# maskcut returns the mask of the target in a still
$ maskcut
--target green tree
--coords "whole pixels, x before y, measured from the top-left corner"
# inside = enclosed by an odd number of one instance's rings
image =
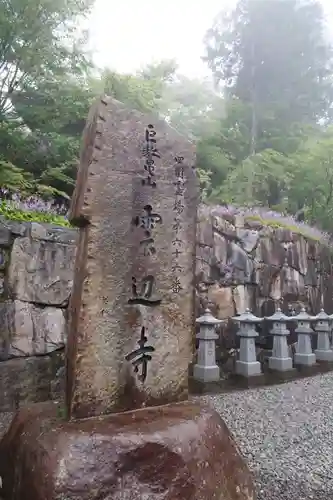
[[[15,120],[12,115],[0,123],[0,157],[26,172],[31,174],[35,182],[30,185],[31,189],[43,190],[44,195],[57,193],[63,196],[70,196],[73,189],[81,137],[87,114],[94,95],[93,91],[86,85],[67,77],[63,77],[61,85],[57,82],[40,81],[32,87],[12,93],[12,102],[15,108]],[[45,187],[54,188],[47,191]]]
[[[217,203],[225,202],[241,206],[256,207],[260,206],[293,215],[302,212],[304,219],[310,224],[318,226],[330,232],[333,232],[333,130],[331,126],[307,139],[295,153],[287,155],[271,149],[267,149],[245,159],[229,171],[225,181],[210,189],[208,196],[209,200]]]
[[[0,48],[0,116],[12,109],[11,97],[12,93],[24,89],[26,85],[31,86],[41,79],[51,80],[82,68],[87,62],[81,49],[81,43],[77,28],[77,20],[88,12],[92,4],[92,0],[30,0],[2,0],[0,12],[0,31],[1,35]]]
[[[290,213],[295,213],[299,208],[303,210],[306,218],[309,223],[319,225],[323,228],[332,232],[333,228],[332,218],[333,216],[333,130],[332,126],[322,131],[321,135],[309,139],[298,152],[290,157],[293,165],[292,173],[292,181],[288,195],[288,209]]]
[[[144,112],[148,112],[157,111],[161,92],[161,81],[152,80],[145,78],[140,74],[120,74],[113,71],[107,70],[103,72],[99,87],[101,91],[114,98],[122,102],[126,105],[134,109]]]
[[[222,189],[223,195],[229,201],[238,205],[257,206],[264,206],[278,210],[285,210],[285,201],[288,196],[289,188],[292,177],[289,158],[282,154],[273,150],[267,149],[244,160],[240,166],[232,172]]]
[[[23,2],[19,0],[3,0],[0,10],[0,160],[2,162],[2,182],[13,185],[13,179],[17,179],[17,188],[23,189],[18,175],[10,175],[10,171],[23,174],[25,181],[25,189],[35,190],[43,187],[44,192],[51,186],[55,192],[71,193],[80,133],[67,129],[80,119],[85,120],[89,105],[89,95],[86,75],[91,65],[83,49],[83,41],[77,28],[79,22],[89,11],[93,0],[27,0]]]
[[[221,95],[215,91],[211,82],[206,79],[192,79],[180,74],[175,74],[172,81],[168,81],[164,87],[159,105],[160,112],[168,121],[173,126],[181,133],[194,139],[200,139],[203,135],[207,135],[215,130],[216,125],[222,115],[224,115],[224,101]]]
[[[249,106],[251,111],[249,155],[258,152],[258,143],[263,136],[267,135],[267,120],[273,121],[280,130],[288,130],[296,124],[315,124],[320,118],[327,119],[330,113],[331,104],[333,100],[332,77],[332,48],[325,35],[322,7],[318,0],[239,0],[234,10],[220,15],[215,24],[206,36],[206,60],[213,73],[216,80],[222,83],[227,93]]]

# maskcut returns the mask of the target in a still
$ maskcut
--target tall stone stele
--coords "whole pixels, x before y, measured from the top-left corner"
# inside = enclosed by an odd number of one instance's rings
[[[194,166],[195,154],[193,145],[162,121],[128,109],[114,100],[103,98],[92,107],[84,133],[82,153],[71,213],[71,220],[81,226],[77,253],[70,313],[67,359],[67,422],[61,417],[56,403],[20,410],[0,444],[0,475],[2,479],[1,496],[6,500],[124,500],[170,500],[180,499],[195,500],[254,500],[255,494],[252,477],[225,424],[213,409],[187,399],[188,367],[193,358],[194,338],[194,259],[197,194]]]
[[[187,397],[188,367],[192,360],[194,327],[194,293],[195,231],[198,194],[195,170],[195,146],[168,126],[166,122],[128,109],[115,100],[102,99],[91,110],[84,133],[80,165],[69,220],[81,227],[70,312],[67,364],[67,405],[69,416],[78,418],[182,400]]]

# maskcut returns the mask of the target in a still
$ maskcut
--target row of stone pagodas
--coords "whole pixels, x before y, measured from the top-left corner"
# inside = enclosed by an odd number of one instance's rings
[[[333,315],[329,316],[322,309],[318,315],[310,316],[303,307],[298,315],[286,316],[279,308],[272,316],[261,318],[253,315],[249,309],[239,316],[231,318],[240,325],[236,335],[240,338],[239,354],[236,364],[236,374],[249,378],[262,374],[261,362],[257,362],[255,340],[259,335],[255,326],[266,320],[272,324],[270,334],[273,338],[272,356],[269,357],[268,364],[270,369],[279,372],[285,372],[293,369],[293,365],[300,366],[313,366],[317,361],[326,362],[333,361],[333,352],[330,343],[331,324],[333,320]],[[196,335],[199,342],[197,362],[194,366],[193,375],[196,380],[207,382],[219,381],[220,377],[220,370],[216,363],[216,356],[215,351],[217,338],[216,327],[222,321],[213,317],[210,311],[206,309],[205,314],[196,320],[200,327],[200,332]],[[290,355],[287,339],[290,332],[286,325],[291,322],[297,322],[297,327],[295,331],[297,335],[297,344],[294,360]],[[314,330],[317,334],[317,349],[313,353],[311,340]],[[310,326],[314,323],[314,329]]]

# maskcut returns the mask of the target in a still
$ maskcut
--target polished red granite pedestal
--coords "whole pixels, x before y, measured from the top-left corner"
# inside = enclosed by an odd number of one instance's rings
[[[67,422],[62,419],[56,403],[39,404],[20,410],[15,417],[9,430],[0,443],[0,473],[3,485],[1,495],[6,500],[253,500],[255,496],[252,477],[235,444],[225,424],[216,412],[207,407],[185,402],[77,421]]]

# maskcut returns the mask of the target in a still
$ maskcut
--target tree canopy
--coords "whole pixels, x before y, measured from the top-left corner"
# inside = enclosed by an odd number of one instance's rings
[[[212,73],[212,79],[192,79],[180,73],[174,59],[148,65],[131,74],[125,74],[107,69],[100,71],[95,68],[86,49],[84,33],[79,30],[80,22],[89,12],[93,0],[26,0],[2,0],[0,12],[0,185],[24,196],[37,195],[46,199],[66,200],[71,195],[75,181],[81,136],[90,104],[95,96],[104,92],[140,111],[156,113],[197,143],[197,163],[203,198],[207,203],[228,203],[249,207],[260,206],[304,219],[328,231],[333,232],[333,132],[332,113],[333,91],[333,52],[320,2],[316,0],[238,0],[234,8],[218,14],[204,41],[205,59]]]

